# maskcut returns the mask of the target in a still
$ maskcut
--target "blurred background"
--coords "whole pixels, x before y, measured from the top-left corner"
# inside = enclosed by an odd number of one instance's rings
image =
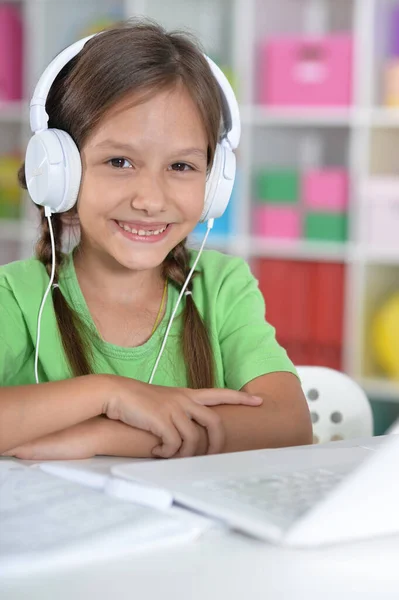
[[[399,0],[194,0],[0,0],[0,264],[31,256],[37,234],[36,210],[17,186],[16,174],[29,138],[28,102],[39,76],[55,54],[74,41],[131,15],[152,16],[168,29],[185,28],[197,34],[208,53],[224,71],[235,89],[241,109],[242,137],[238,155],[238,171],[233,197],[225,216],[216,221],[207,246],[243,256],[250,263],[266,300],[268,320],[277,327],[278,337],[296,365],[324,365],[347,372],[365,388],[373,408],[376,434],[383,433],[399,414]],[[190,243],[197,244],[205,229],[199,225]]]

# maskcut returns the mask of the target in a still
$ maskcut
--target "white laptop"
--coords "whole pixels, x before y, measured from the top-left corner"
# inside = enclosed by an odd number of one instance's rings
[[[160,488],[170,491],[176,503],[226,522],[230,527],[272,543],[290,546],[309,547],[399,533],[399,434],[362,441],[349,448],[339,442],[318,446],[251,451],[200,457],[151,461],[142,463],[125,463],[112,467],[112,474],[139,483],[149,490]]]

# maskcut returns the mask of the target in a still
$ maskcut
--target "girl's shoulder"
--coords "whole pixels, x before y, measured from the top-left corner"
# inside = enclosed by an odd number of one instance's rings
[[[45,287],[46,276],[48,281],[48,275],[42,263],[35,259],[29,259],[9,263],[0,267],[0,327],[2,339],[7,341],[7,348],[12,350],[14,358],[24,357],[31,347],[29,343],[30,336],[29,331],[34,331],[37,321],[38,311]],[[5,355],[1,354],[1,360],[5,361]]]
[[[231,285],[233,287],[245,284],[254,279],[248,264],[243,258],[226,254],[215,250],[204,250],[199,260],[196,270],[207,284],[217,288],[222,286]],[[190,250],[190,264],[192,266],[198,254],[198,250]]]
[[[13,292],[16,293],[20,290],[22,293],[28,289],[31,289],[37,287],[41,289],[43,288],[43,283],[47,280],[48,282],[48,275],[44,266],[38,259],[34,258],[12,262],[5,265],[0,266],[0,287]]]

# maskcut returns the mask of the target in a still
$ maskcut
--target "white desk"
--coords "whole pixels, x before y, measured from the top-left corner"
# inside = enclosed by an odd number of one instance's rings
[[[399,598],[399,536],[318,550],[289,550],[272,546],[234,533],[220,530],[212,530],[195,543],[173,547],[144,554],[127,556],[114,562],[83,565],[79,568],[50,570],[16,579],[4,579],[0,584],[1,600],[79,600],[85,598],[99,600],[117,599],[164,600],[267,600],[317,600],[324,599],[345,600],[378,600]]]

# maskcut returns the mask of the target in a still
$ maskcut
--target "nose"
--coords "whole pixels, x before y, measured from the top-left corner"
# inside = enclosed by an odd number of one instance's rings
[[[167,194],[165,184],[161,177],[149,172],[141,172],[136,179],[135,184],[135,189],[131,201],[132,208],[138,211],[142,211],[151,216],[155,216],[166,209],[167,201]]]

